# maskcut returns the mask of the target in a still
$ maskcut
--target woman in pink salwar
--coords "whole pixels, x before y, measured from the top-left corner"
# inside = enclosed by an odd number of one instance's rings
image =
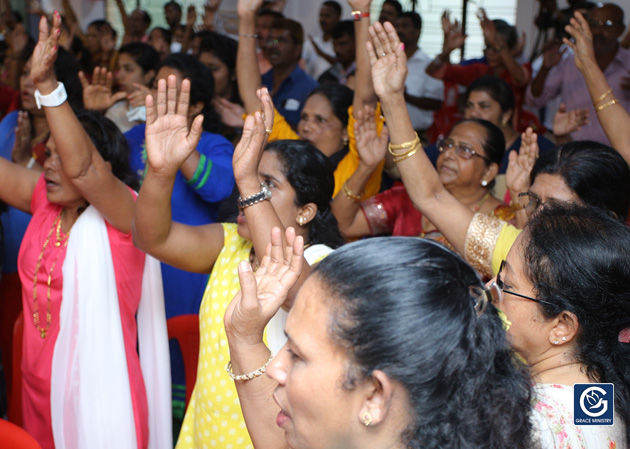
[[[113,123],[93,113],[74,113],[67,101],[63,83],[58,83],[52,69],[56,56],[61,18],[55,12],[51,33],[44,16],[39,23],[39,41],[32,57],[30,75],[35,83],[38,107],[43,107],[52,133],[46,144],[47,157],[42,174],[0,159],[0,198],[15,207],[33,214],[19,253],[18,263],[25,312],[22,369],[22,394],[24,427],[44,449],[115,448],[172,448],[170,433],[170,386],[166,332],[159,265],[132,245],[131,226],[136,195],[129,185],[134,178],[129,168],[126,142]]]

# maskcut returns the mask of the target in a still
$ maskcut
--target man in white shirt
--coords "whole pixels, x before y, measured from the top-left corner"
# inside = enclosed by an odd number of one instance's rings
[[[405,97],[409,114],[414,128],[418,131],[425,131],[433,124],[433,112],[439,110],[443,101],[444,89],[442,81],[436,79],[426,74],[425,70],[432,60],[419,48],[418,43],[422,26],[422,20],[419,14],[412,12],[404,12],[395,19],[395,28],[404,47],[407,58],[408,74],[405,86]]]
[[[315,79],[316,79],[327,70],[336,62],[333,41],[332,32],[335,27],[340,21],[342,9],[339,3],[333,0],[328,0],[323,3],[320,9],[319,18],[319,24],[322,31],[320,35],[312,37],[308,40],[305,40],[303,51],[303,59],[305,63],[304,70]]]

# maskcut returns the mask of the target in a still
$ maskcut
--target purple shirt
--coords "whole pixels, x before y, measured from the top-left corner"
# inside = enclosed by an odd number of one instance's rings
[[[589,114],[589,122],[570,136],[575,140],[593,140],[607,145],[611,145],[600,124],[589,93],[584,77],[576,66],[574,57],[567,57],[551,70],[546,79],[543,91],[539,97],[534,97],[531,92],[531,84],[527,90],[525,104],[536,107],[541,107],[559,95],[568,110],[588,108]],[[630,77],[630,51],[619,47],[617,54],[605,69],[604,74],[615,96],[626,110],[630,112],[630,91],[621,88],[622,77]],[[612,96],[608,96],[604,104],[612,99]]]

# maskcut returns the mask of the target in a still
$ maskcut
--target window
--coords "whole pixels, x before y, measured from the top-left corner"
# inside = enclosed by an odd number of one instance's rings
[[[442,51],[443,35],[441,24],[441,17],[444,10],[448,8],[452,20],[457,19],[461,22],[463,6],[463,0],[417,0],[416,12],[422,16],[423,26],[419,44],[424,52],[433,57]],[[502,19],[512,25],[516,24],[516,16],[517,0],[469,0],[467,10],[466,33],[468,37],[466,41],[464,59],[482,57],[484,45],[482,32],[476,15],[478,8],[484,7],[490,19]],[[372,2],[371,16],[377,19],[379,14],[383,1]],[[411,0],[399,0],[405,11],[411,11]],[[456,51],[451,56],[451,61],[456,64],[460,59],[460,53]]]

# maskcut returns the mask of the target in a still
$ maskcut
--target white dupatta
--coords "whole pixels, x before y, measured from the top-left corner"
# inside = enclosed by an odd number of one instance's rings
[[[113,263],[105,220],[93,206],[89,206],[74,224],[69,240],[63,268],[63,292],[60,313],[60,329],[53,352],[51,383],[51,410],[53,434],[56,449],[137,449],[136,432]],[[140,359],[147,396],[149,416],[149,449],[172,449],[171,384],[167,334],[160,266],[152,257],[146,256],[142,285],[142,294],[137,316]]]

